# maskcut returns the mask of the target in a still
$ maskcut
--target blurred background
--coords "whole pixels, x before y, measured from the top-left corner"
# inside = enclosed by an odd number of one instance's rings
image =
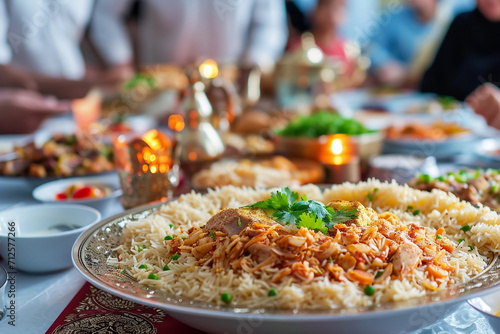
[[[373,88],[372,93],[387,94],[410,90],[433,93],[462,101],[482,84],[499,82],[500,52],[495,39],[499,30],[500,4],[498,0],[378,0],[212,0],[169,1],[151,0],[82,0],[77,2],[65,0],[1,0],[0,6],[0,101],[2,108],[2,133],[34,130],[47,117],[68,110],[68,100],[84,97],[97,90],[103,102],[103,113],[118,116],[129,113],[151,113],[157,117],[172,112],[178,95],[162,94],[168,90],[183,91],[197,68],[204,79],[223,78],[224,94],[238,94],[237,112],[267,102],[263,109],[279,108],[286,110],[305,112],[314,106],[333,107],[347,114],[360,106],[330,97],[337,92],[357,88]],[[490,118],[491,111],[483,111]]]

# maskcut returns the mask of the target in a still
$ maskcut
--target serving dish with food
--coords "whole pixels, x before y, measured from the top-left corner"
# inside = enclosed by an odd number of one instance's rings
[[[437,121],[430,124],[416,123],[406,124],[402,126],[391,126],[386,131],[386,136],[387,140],[425,140],[442,141],[470,134],[470,130],[462,127],[456,123]]]
[[[79,137],[73,134],[68,134],[56,133],[39,148],[33,141],[21,146],[14,146],[15,157],[6,161],[0,162],[0,175],[11,177],[30,177],[34,178],[61,177],[108,172],[114,169],[111,147],[89,136],[85,136]]]
[[[465,152],[469,149],[472,150],[477,138],[472,130],[455,122],[445,122],[440,120],[425,123],[417,121],[405,122],[401,125],[390,126],[387,130],[383,149],[384,153],[399,154],[408,154],[426,156],[434,156],[437,158],[444,158]]]
[[[442,191],[425,192],[396,184],[371,180],[354,185],[349,183],[323,188],[311,185],[273,190],[223,187],[203,195],[192,192],[166,204],[140,208],[104,221],[82,235],[73,248],[73,258],[76,266],[91,283],[111,293],[136,302],[167,310],[172,316],[196,328],[213,333],[235,330],[242,323],[256,325],[260,333],[276,332],[277,328],[291,332],[336,329],[360,334],[374,328],[385,333],[416,329],[441,317],[451,305],[469,297],[486,293],[487,289],[500,284],[500,264],[495,253],[500,247],[500,216],[486,207],[476,207]],[[425,309],[431,317],[413,321]]]
[[[450,172],[445,175],[433,177],[427,174],[420,174],[409,182],[409,185],[420,190],[430,191],[437,189],[451,193],[463,200],[467,201],[473,204],[481,204],[487,206],[496,211],[500,211],[500,170],[496,169],[478,169],[474,170],[464,169],[457,172]]]
[[[323,141],[327,135],[340,134],[345,134],[350,136],[351,140],[357,147],[358,153],[361,161],[366,162],[370,158],[377,155],[381,152],[384,137],[381,132],[368,129],[362,124],[354,119],[346,118],[334,113],[326,111],[320,111],[310,115],[297,117],[290,122],[283,128],[276,131],[275,141],[276,145],[276,151],[287,156],[293,156],[308,159],[318,159]]]
[[[111,146],[91,136],[78,136],[71,134],[56,133],[54,134],[37,136],[14,146],[11,152],[5,153],[0,156],[0,180],[18,186],[20,190],[27,190],[31,191],[36,187],[44,183],[74,176],[107,175],[114,173],[114,164]]]
[[[202,189],[219,187],[227,185],[255,187],[272,187],[289,185],[293,184],[297,185],[311,183],[322,183],[324,179],[324,171],[322,165],[318,162],[306,160],[291,160],[281,156],[276,156],[266,159],[253,160],[243,159],[238,161],[230,160],[218,162],[212,165],[208,168],[200,171],[193,175],[192,180],[193,186],[197,189]]]
[[[66,178],[45,183],[35,188],[32,193],[33,197],[38,201],[45,203],[75,204],[81,204],[90,206],[100,211],[106,217],[116,212],[110,212],[119,201],[122,191],[120,187],[118,175],[114,174],[82,177]]]

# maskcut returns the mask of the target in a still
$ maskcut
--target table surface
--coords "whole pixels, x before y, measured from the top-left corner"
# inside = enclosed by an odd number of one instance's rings
[[[0,321],[0,333],[5,334],[13,333],[34,334],[45,333],[59,315],[85,283],[83,276],[73,267],[56,273],[37,275],[18,272],[15,276],[16,297],[15,295],[16,315],[15,327],[9,325],[9,318],[6,317]],[[500,330],[492,328],[485,317],[466,303],[461,303],[458,308],[445,318],[426,328],[420,329],[417,333],[421,334],[434,333],[461,333],[494,334]],[[31,191],[23,182],[0,179],[0,211],[16,206],[30,205],[39,203],[31,196]],[[123,211],[123,208],[117,200],[103,218],[110,216]],[[0,264],[6,268],[6,263],[3,259]]]

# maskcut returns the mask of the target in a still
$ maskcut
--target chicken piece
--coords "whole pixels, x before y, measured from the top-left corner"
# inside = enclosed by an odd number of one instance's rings
[[[268,259],[272,254],[272,247],[261,243],[255,243],[248,247],[248,251],[252,254],[253,258],[259,263],[261,263]]]
[[[47,172],[45,168],[41,165],[37,164],[32,164],[29,166],[29,170],[28,174],[30,177],[34,177],[41,178],[47,177]]]
[[[331,207],[336,211],[342,210],[349,211],[356,209],[357,211],[356,218],[343,223],[346,224],[356,224],[360,226],[367,227],[371,225],[373,221],[378,220],[378,215],[373,209],[363,206],[360,202],[356,201],[351,201],[338,200],[327,203],[327,206]]]
[[[239,234],[244,229],[248,226],[254,223],[259,223],[267,225],[272,225],[279,224],[267,215],[262,209],[254,208],[241,208],[237,209],[231,208],[220,210],[217,214],[210,218],[204,228],[207,231],[214,230],[221,231],[228,234],[230,236]]]
[[[393,267],[395,272],[400,275],[405,274],[412,271],[420,263],[422,258],[423,252],[419,247],[412,243],[408,242],[400,245],[397,250],[392,259]]]

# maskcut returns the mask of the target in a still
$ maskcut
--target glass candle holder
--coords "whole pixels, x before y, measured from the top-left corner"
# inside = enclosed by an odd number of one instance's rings
[[[121,134],[113,139],[113,147],[115,158],[115,162],[118,173],[123,194],[121,198],[122,205],[127,209],[154,201],[165,200],[171,197],[174,189],[178,184],[179,176],[179,168],[173,153],[175,150],[175,143],[164,134],[156,130],[151,130],[141,136],[134,134]]]
[[[357,152],[356,144],[351,140],[350,136],[342,134],[333,135],[327,136],[325,141],[321,145],[319,159],[323,164],[327,172],[327,182],[337,184],[345,182],[359,182],[361,177],[360,168],[360,161]]]

